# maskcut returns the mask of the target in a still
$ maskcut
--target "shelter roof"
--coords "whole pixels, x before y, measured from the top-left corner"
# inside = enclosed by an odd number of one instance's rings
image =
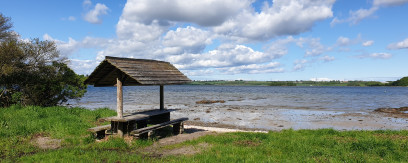
[[[103,61],[98,65],[85,82],[85,84],[90,84],[96,87],[110,86],[114,86],[117,82],[117,78],[121,78],[123,86],[151,85],[162,85],[183,84],[192,81],[188,78],[174,66],[168,62],[154,60],[123,58],[114,57],[106,56],[104,61]]]

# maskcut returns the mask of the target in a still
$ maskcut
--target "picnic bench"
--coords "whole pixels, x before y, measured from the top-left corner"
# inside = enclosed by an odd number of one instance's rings
[[[148,138],[154,131],[168,126],[173,125],[173,134],[176,135],[182,133],[184,129],[183,122],[189,119],[187,118],[181,118],[170,121],[170,112],[175,111],[174,109],[165,109],[161,110],[152,110],[134,113],[123,116],[123,118],[119,118],[116,116],[104,118],[100,120],[106,121],[110,121],[111,124],[89,128],[88,131],[95,133],[97,139],[102,139],[108,134],[112,135],[117,134],[121,136],[125,135],[128,136],[134,136],[138,138]],[[146,127],[149,124],[153,124],[153,126]]]

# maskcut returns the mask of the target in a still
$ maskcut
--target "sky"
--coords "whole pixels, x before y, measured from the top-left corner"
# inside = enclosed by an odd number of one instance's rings
[[[262,81],[309,80],[321,81],[334,80],[392,81],[408,75],[407,67],[408,55],[408,0],[259,0],[113,0],[71,0],[67,1],[45,0],[2,0],[0,4],[0,12],[5,16],[10,17],[14,26],[13,30],[20,34],[20,39],[38,38],[55,42],[62,56],[69,59],[69,65],[77,74],[90,74],[101,61],[107,56],[162,60],[171,63],[192,80],[258,80]]]

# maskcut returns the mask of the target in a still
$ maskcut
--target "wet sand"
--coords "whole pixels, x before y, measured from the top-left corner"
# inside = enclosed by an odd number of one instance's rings
[[[233,129],[254,130],[262,130],[266,131],[270,130],[277,131],[291,128],[296,130],[303,129],[315,129],[330,128],[338,130],[404,130],[408,129],[408,120],[407,116],[395,115],[391,113],[377,112],[370,110],[365,112],[363,111],[336,111],[321,109],[317,110],[305,109],[283,109],[254,106],[240,106],[216,104],[207,104],[203,105],[195,105],[191,106],[185,105],[181,105],[167,106],[168,109],[179,109],[178,111],[172,112],[172,118],[187,117],[190,119],[186,124],[191,125],[213,127],[217,127]]]

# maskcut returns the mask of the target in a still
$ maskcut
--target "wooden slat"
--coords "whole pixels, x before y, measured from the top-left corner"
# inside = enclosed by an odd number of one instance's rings
[[[182,122],[188,120],[188,118],[181,118],[177,119],[169,121],[155,125],[139,129],[131,131],[131,135],[135,135],[138,136],[140,134],[145,133],[150,131],[159,129],[167,126],[170,125]]]
[[[101,118],[106,121],[123,122],[133,121],[137,121],[149,119],[150,116],[152,116],[164,114],[174,111],[174,110],[169,109],[161,110],[160,110],[156,109],[158,110],[153,110],[142,112],[140,112],[128,115],[123,116],[123,118],[119,118],[116,116],[104,118]]]
[[[111,128],[111,126],[109,123],[108,125],[93,127],[94,128],[89,128],[88,131],[92,132],[96,132],[104,130],[107,130]]]

